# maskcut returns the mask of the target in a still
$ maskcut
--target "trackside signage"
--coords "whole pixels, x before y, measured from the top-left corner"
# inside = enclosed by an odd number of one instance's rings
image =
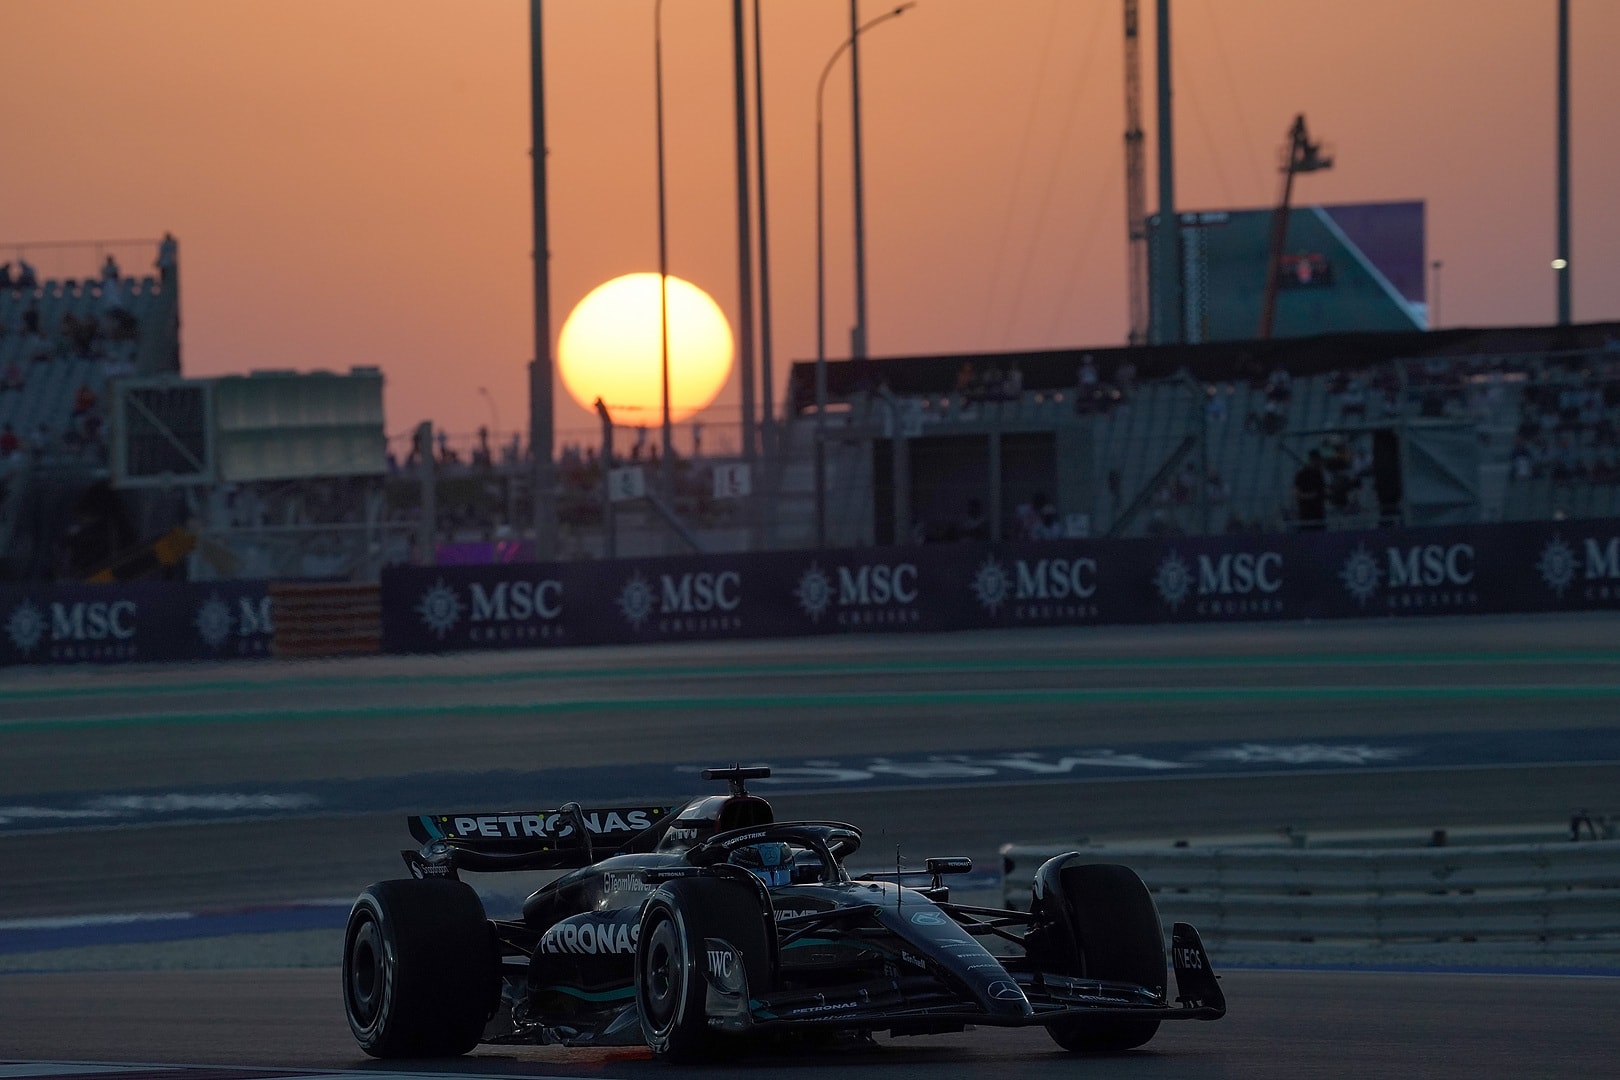
[[[1620,522],[1596,520],[1316,534],[978,544],[721,555],[544,566],[401,568],[384,576],[384,647],[394,652],[552,644],[620,643],[859,632],[939,631],[1007,626],[1232,621],[1620,608]]]
[[[0,665],[155,660],[193,660],[268,656],[274,629],[267,588],[264,582],[233,581],[205,583],[145,583],[121,585],[0,586]]]
[[[1198,622],[1620,609],[1620,519],[1262,536],[1059,541],[994,545],[970,543],[884,548],[752,553],[593,562],[392,568],[381,578],[383,649],[403,653],[857,633],[927,632],[1017,626]],[[0,665],[251,657],[269,654],[276,627],[266,587],[261,581],[100,586],[0,586]]]

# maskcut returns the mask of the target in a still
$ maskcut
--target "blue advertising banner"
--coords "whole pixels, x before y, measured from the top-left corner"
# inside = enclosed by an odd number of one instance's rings
[[[0,666],[19,664],[223,659],[269,655],[273,632],[267,585],[261,581],[223,581],[206,583],[134,583],[118,585],[68,585],[0,586]]]
[[[929,546],[700,556],[608,562],[392,569],[383,578],[384,650],[393,652],[787,636],[849,632],[933,631],[1001,627],[1525,612],[1620,608],[1620,521],[1587,521],[1298,534]]]
[[[1004,627],[1205,622],[1620,609],[1620,520],[1595,520],[1321,533],[923,546],[717,555],[552,564],[492,564],[389,569],[381,580],[383,651],[401,653],[776,637],[861,632],[926,632]],[[273,635],[267,587],[262,581],[171,584],[0,586],[0,664],[213,659],[268,655]]]

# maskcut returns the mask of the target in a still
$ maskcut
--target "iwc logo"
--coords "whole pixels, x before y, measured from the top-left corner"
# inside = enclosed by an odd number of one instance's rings
[[[229,606],[217,592],[213,592],[198,610],[194,623],[204,644],[211,649],[217,650],[225,644],[234,628],[234,622]]]
[[[44,637],[45,621],[40,608],[28,600],[24,600],[13,609],[5,625],[6,632],[16,650],[25,657],[31,654]]]
[[[1193,584],[1192,568],[1172,549],[1160,563],[1154,576],[1154,585],[1162,599],[1173,611],[1178,610],[1191,591]]]
[[[617,603],[625,619],[635,628],[639,630],[654,612],[657,598],[653,586],[637,571],[622,587]]]
[[[1004,565],[993,557],[989,557],[977,570],[971,587],[979,604],[992,614],[996,614],[1001,606],[1007,601],[1012,591],[1012,582]]]
[[[419,614],[424,625],[441,641],[460,622],[463,612],[463,605],[456,591],[439,578],[434,585],[423,593],[415,609]]]
[[[1552,540],[1545,545],[1535,566],[1546,586],[1561,599],[1575,579],[1579,568],[1575,551],[1556,533]]]
[[[832,579],[817,564],[813,563],[801,577],[794,594],[801,608],[812,621],[819,621],[833,603],[834,598],[834,589]]]
[[[1345,561],[1338,575],[1347,590],[1362,608],[1378,593],[1381,582],[1381,572],[1378,560],[1364,545],[1359,545]]]

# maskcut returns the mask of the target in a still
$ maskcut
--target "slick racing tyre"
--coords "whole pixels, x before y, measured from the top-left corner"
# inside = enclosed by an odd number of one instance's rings
[[[354,904],[346,928],[342,968],[345,1010],[353,1035],[365,1053],[379,1058],[460,1056],[475,1047],[499,1000],[499,964],[493,932],[475,890],[461,881],[431,880],[388,880],[368,886]]]
[[[644,1038],[656,1058],[677,1063],[693,1063],[713,1059],[725,1050],[724,1036],[709,1031],[706,1014],[708,959],[705,938],[717,938],[729,943],[740,956],[751,995],[770,989],[774,964],[774,933],[757,888],[749,881],[690,878],[666,882],[650,897],[642,911],[636,957],[635,990]]]
[[[1167,961],[1162,926],[1152,896],[1135,872],[1123,865],[1085,864],[1064,866],[1058,872],[1059,902],[1041,905],[1053,917],[1067,916],[1072,937],[1057,932],[1045,940],[1052,953],[1046,958],[1057,970],[1084,977],[1161,988],[1166,984]],[[1126,1020],[1078,1017],[1047,1024],[1048,1033],[1064,1049],[1075,1052],[1116,1052],[1141,1047],[1155,1036],[1160,1020]]]

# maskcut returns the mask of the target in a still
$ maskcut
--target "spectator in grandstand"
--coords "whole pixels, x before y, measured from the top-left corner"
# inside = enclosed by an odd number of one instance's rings
[[[21,451],[21,442],[11,423],[7,421],[0,430],[0,459],[10,459]]]
[[[1227,403],[1226,398],[1217,384],[1211,383],[1206,385],[1205,390],[1206,397],[1205,410],[1206,419],[1217,424],[1225,421],[1227,414]]]
[[[1012,361],[1003,381],[1002,390],[1002,396],[1009,400],[1016,400],[1021,397],[1025,378],[1017,361]]]
[[[38,287],[37,271],[26,259],[19,259],[19,268],[14,287],[18,289],[30,290]]]
[[[98,402],[98,397],[93,389],[86,383],[81,383],[75,394],[72,416],[77,419],[94,410]]]
[[[1120,394],[1121,403],[1128,402],[1134,391],[1137,374],[1137,369],[1135,364],[1127,358],[1120,364],[1115,373],[1115,382]]]
[[[0,380],[0,391],[22,391],[26,385],[26,379],[22,367],[14,358],[6,367],[3,380]]]
[[[34,329],[26,334],[22,343],[22,352],[34,362],[45,362],[51,360],[55,354],[55,350],[47,338]]]
[[[119,281],[120,273],[118,265],[113,255],[109,253],[106,257],[101,269],[101,277],[104,285],[109,282]]]
[[[971,361],[964,360],[956,375],[954,387],[955,392],[964,396],[971,393],[975,385],[975,371]]]
[[[1360,420],[1366,417],[1366,388],[1362,377],[1358,374],[1349,376],[1339,402],[1341,416],[1347,420],[1353,419]]]
[[[1280,404],[1288,401],[1291,396],[1291,376],[1287,370],[1279,365],[1272,370],[1266,381],[1265,391],[1268,401],[1274,401]]]
[[[1098,374],[1092,354],[1086,353],[1083,357],[1077,372],[1077,390],[1088,394],[1094,391],[1098,383]]]
[[[1514,445],[1511,452],[1510,465],[1514,479],[1521,480],[1529,480],[1533,474],[1533,463],[1530,445],[1527,439],[1522,435],[1516,435]]]
[[[1306,463],[1296,472],[1294,479],[1294,490],[1298,528],[1302,531],[1321,531],[1325,526],[1326,492],[1327,488],[1322,456],[1319,450],[1313,448],[1309,453]]]
[[[22,321],[22,326],[25,333],[39,334],[41,328],[40,313],[36,302],[31,299],[28,306],[23,312]]]
[[[0,289],[10,289],[14,287],[14,283],[12,273],[12,264],[8,261],[0,265]]]
[[[1037,538],[1042,539],[1061,539],[1065,532],[1056,505],[1043,499],[1039,512],[1039,520]]]
[[[1014,520],[1016,531],[1016,538],[1028,541],[1036,538],[1040,523],[1039,513],[1036,508],[1036,501],[1043,498],[1043,494],[1037,493],[1028,501],[1019,504],[1015,509]]]

